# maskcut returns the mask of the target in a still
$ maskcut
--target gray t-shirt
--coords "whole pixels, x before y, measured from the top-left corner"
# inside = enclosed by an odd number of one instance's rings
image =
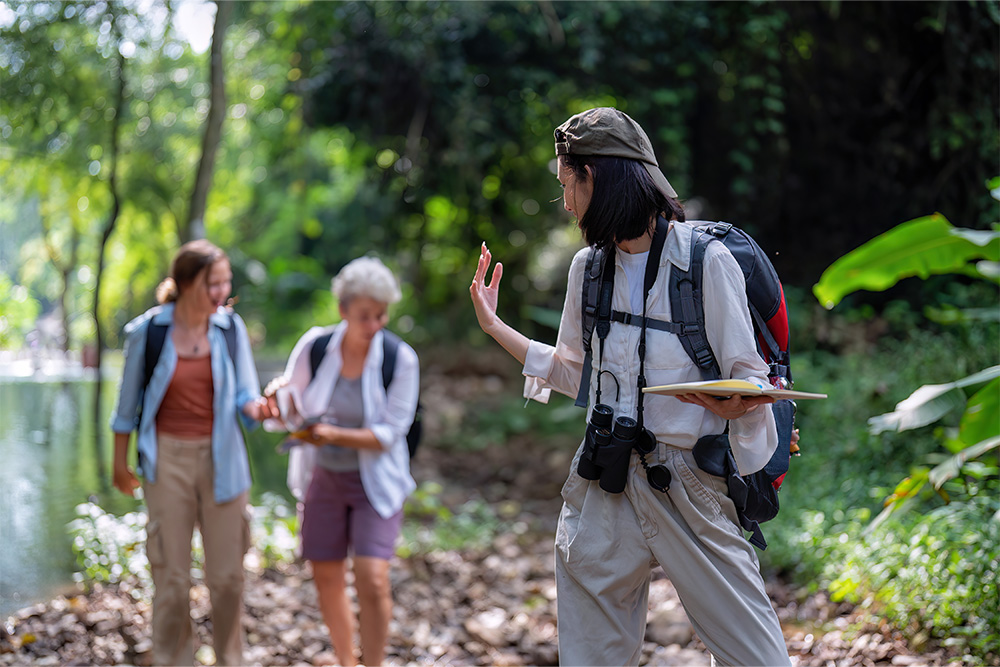
[[[364,422],[364,414],[361,378],[349,379],[339,377],[334,388],[329,406],[321,419],[322,422],[346,428],[361,428]],[[358,451],[353,448],[330,444],[319,447],[317,463],[326,469],[339,472],[359,469]]]

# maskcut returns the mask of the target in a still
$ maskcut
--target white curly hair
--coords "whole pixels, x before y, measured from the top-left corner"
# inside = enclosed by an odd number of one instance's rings
[[[344,266],[331,282],[331,291],[344,308],[356,297],[368,297],[381,303],[390,304],[398,302],[402,296],[398,281],[392,272],[378,258],[367,256],[354,259]]]

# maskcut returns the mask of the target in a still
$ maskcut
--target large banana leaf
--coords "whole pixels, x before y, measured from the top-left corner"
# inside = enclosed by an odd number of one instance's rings
[[[935,214],[903,223],[868,242],[834,262],[823,274],[813,289],[815,296],[827,309],[831,309],[846,295],[861,289],[876,291],[885,290],[904,278],[914,276],[925,278],[933,274],[958,273],[995,278],[994,264],[1000,260],[1000,232],[993,230],[956,229],[943,215]],[[969,263],[976,260],[987,260],[976,265]]]
[[[972,387],[975,391],[981,386],[1000,377],[1000,365],[989,368],[951,383],[935,385],[925,385],[917,389],[907,398],[897,404],[893,412],[880,415],[869,419],[869,430],[873,435],[887,430],[903,431],[913,429],[932,423],[954,409],[966,406],[968,397],[964,389]],[[974,438],[968,442],[978,442],[980,438],[977,423]],[[989,401],[984,398],[987,411]],[[994,419],[992,426],[996,427],[998,422]],[[984,414],[987,426],[989,417]]]

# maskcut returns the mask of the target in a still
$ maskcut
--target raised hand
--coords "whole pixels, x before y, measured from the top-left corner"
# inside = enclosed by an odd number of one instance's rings
[[[476,272],[470,288],[470,292],[480,327],[489,334],[500,321],[496,315],[499,287],[503,266],[499,262],[494,266],[492,278],[488,286],[486,284],[486,279],[492,258],[491,254],[484,241],[483,242]]]

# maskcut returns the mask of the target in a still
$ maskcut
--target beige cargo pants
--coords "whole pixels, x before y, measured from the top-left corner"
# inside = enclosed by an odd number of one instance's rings
[[[160,434],[158,438],[157,481],[143,485],[148,512],[147,553],[155,589],[152,616],[153,664],[158,665],[195,665],[194,627],[191,616],[190,597],[193,529],[197,524],[202,536],[205,558],[205,581],[210,593],[213,640],[217,665],[243,665],[241,619],[242,597],[244,578],[243,557],[249,545],[249,530],[245,493],[231,501],[221,504],[214,502],[211,438],[193,440],[173,438]]]
[[[660,445],[647,459],[647,464],[662,463],[669,468],[673,478],[667,494],[652,489],[634,451],[624,494],[609,494],[600,489],[598,482],[585,480],[576,474],[576,459],[562,493],[564,501],[555,541],[559,656],[561,665],[638,665],[645,631],[651,570],[659,563],[675,588],[695,631],[720,665],[790,665],[779,621],[767,597],[756,554],[737,524],[734,505],[727,495],[725,482],[698,469],[691,451]]]

